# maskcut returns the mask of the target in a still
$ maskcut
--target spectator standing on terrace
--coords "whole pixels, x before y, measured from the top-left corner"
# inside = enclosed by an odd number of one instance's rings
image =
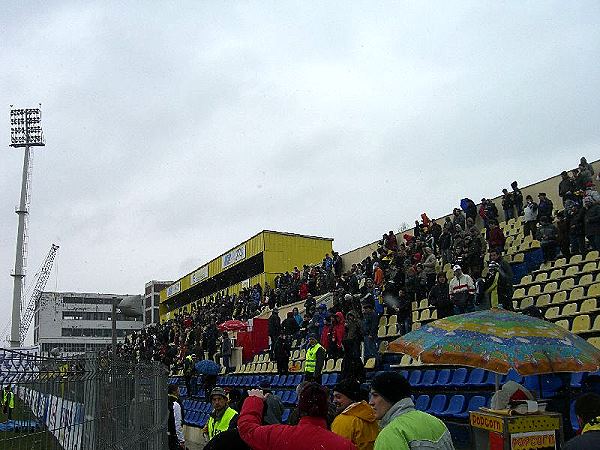
[[[369,403],[373,408],[376,417],[380,422],[381,430],[375,441],[374,450],[407,450],[421,448],[436,450],[454,450],[451,436],[446,426],[440,419],[421,411],[416,410],[411,397],[411,387],[407,380],[399,373],[390,371],[380,372],[373,378],[371,386],[371,395]]]
[[[595,172],[592,165],[588,163],[585,157],[581,157],[580,160],[580,167],[582,167],[589,172],[592,177],[595,173]]]
[[[211,391],[210,398],[213,408],[203,432],[207,435],[209,440],[213,439],[215,436],[224,431],[236,428],[238,419],[238,413],[230,407],[228,405],[227,395],[223,389],[219,387],[216,387]]]
[[[289,338],[285,335],[283,335],[278,337],[275,341],[273,349],[274,358],[276,362],[278,374],[287,374],[288,372],[291,353],[291,346]]]
[[[184,366],[183,371],[186,388],[188,396],[193,396],[192,385],[192,377],[196,374],[195,365],[197,359],[195,354],[190,354],[185,357],[184,362]]]
[[[600,396],[596,393],[590,392],[582,395],[575,400],[575,414],[581,430],[581,434],[573,438],[566,443],[563,448],[565,450],[588,450],[600,448]]]
[[[454,226],[459,225],[463,231],[466,227],[466,218],[462,211],[458,208],[454,208],[453,211],[453,216],[452,221]]]
[[[570,254],[575,254],[584,253],[586,249],[584,224],[585,210],[573,201],[568,201],[565,208],[567,220],[569,226]]]
[[[559,196],[561,197],[563,204],[563,208],[567,200],[573,200],[574,196],[575,188],[574,181],[565,170],[561,174],[561,180],[559,184]]]
[[[249,397],[244,403],[239,421],[239,430],[241,438],[254,450],[270,450],[274,449],[297,450],[356,450],[355,445],[349,440],[335,434],[328,430],[326,420],[329,408],[327,389],[315,383],[308,383],[300,390],[298,408],[300,419],[298,425],[267,425],[261,426],[264,406],[264,394],[259,390],[249,390]]]
[[[179,390],[178,385],[174,384],[168,385],[168,408],[169,412],[167,433],[168,439],[169,450],[180,450],[185,449],[185,440],[183,430],[183,410],[179,398]]]
[[[333,266],[334,272],[337,277],[340,277],[342,272],[342,266],[343,264],[342,259],[338,252],[333,251],[332,253],[333,257]]]
[[[232,343],[227,331],[222,332],[221,351],[222,363],[225,368],[226,374],[230,369],[230,360],[232,353]]]
[[[551,219],[547,216],[540,216],[540,226],[538,229],[535,237],[540,242],[544,257],[544,262],[553,261],[556,256],[558,233],[557,227],[551,223]]]
[[[566,218],[565,211],[558,211],[556,216],[557,218],[556,229],[557,227],[557,243],[560,249],[561,255],[566,258],[570,258],[570,252],[569,229],[569,224]]]
[[[373,265],[373,272],[374,270],[373,281],[375,286],[380,288],[383,286],[384,278],[384,272],[381,268],[379,263],[375,262]]]
[[[318,342],[316,336],[310,335],[308,343],[308,347],[306,352],[305,369],[305,380],[309,381],[313,381],[320,384],[321,382],[321,376],[326,357],[326,351]]]
[[[299,312],[298,308],[296,307],[294,307],[292,311],[294,319],[295,319],[299,327],[300,327],[303,321],[303,319]]]
[[[208,359],[213,360],[216,352],[218,331],[214,323],[208,326],[204,333],[203,339],[205,348],[208,353]]]
[[[412,301],[410,297],[408,297],[403,289],[399,289],[398,292],[397,317],[398,324],[401,328],[401,334],[403,335],[411,331],[412,321]]]
[[[473,310],[473,302],[475,291],[475,287],[472,279],[469,275],[464,274],[460,265],[454,265],[453,269],[454,275],[449,284],[449,294],[454,306],[455,314],[462,314]]]
[[[488,307],[496,308],[500,306],[507,310],[512,310],[512,295],[513,291],[512,284],[512,280],[507,279],[504,273],[500,271],[500,265],[494,261],[490,261],[488,265],[488,273],[481,286],[481,290],[487,294],[488,301],[486,306]]]
[[[518,215],[522,215],[523,213],[523,195],[520,189],[519,189],[517,181],[513,181],[511,184],[512,191],[514,204]]]
[[[436,258],[431,247],[425,247],[424,250],[423,271],[426,278],[426,285],[428,290],[435,284],[436,276],[436,267],[438,263]]]
[[[363,314],[362,327],[364,343],[364,357],[366,361],[370,358],[377,357],[377,344],[378,322],[378,317],[374,310],[373,302],[365,301],[362,307]]]
[[[337,415],[331,426],[331,431],[338,435],[346,438],[352,441],[359,450],[372,450],[379,431],[379,427],[373,410],[363,398],[364,396],[361,390],[360,385],[357,381],[349,380],[344,380],[336,385],[333,390],[333,402],[336,407]]]
[[[502,257],[502,253],[490,248],[489,255],[489,260],[496,262],[499,266],[499,271],[501,271],[502,275],[512,282],[513,278],[513,272],[511,267],[509,263]],[[511,295],[512,298],[512,292]]]
[[[360,358],[360,344],[362,340],[362,335],[361,324],[357,313],[353,310],[348,312],[346,317],[345,332],[343,343],[343,347],[346,354],[349,354],[354,357]]]
[[[489,223],[490,227],[488,241],[488,245],[490,249],[495,249],[501,253],[504,249],[506,238],[503,231],[499,226],[497,220],[493,219]]]
[[[527,203],[523,210],[523,222],[524,220],[523,229],[524,235],[525,237],[529,235],[533,237],[535,236],[538,216],[538,206],[530,195],[527,195],[526,199]]]
[[[512,193],[509,193],[507,189],[503,189],[502,192],[503,193],[502,200],[502,206],[504,214],[505,222],[513,218],[514,218],[514,202]]]
[[[583,201],[584,205],[580,214],[584,214],[584,226],[585,234],[591,246],[592,250],[600,250],[600,204],[596,203],[589,197],[585,197]],[[585,253],[583,249],[581,253]]]
[[[269,319],[268,324],[268,334],[271,339],[271,343],[274,343],[281,333],[281,321],[278,312],[278,308],[273,308],[272,313]]]
[[[384,247],[391,251],[396,252],[398,251],[398,242],[396,237],[393,231],[391,230],[390,230],[387,235],[383,235],[385,236],[384,241]]]
[[[299,326],[294,316],[294,314],[291,310],[287,315],[286,319],[281,323],[281,331],[283,335],[290,336],[296,336],[299,331]]]
[[[551,200],[547,198],[546,194],[542,192],[538,194],[539,203],[538,206],[538,217],[546,217],[551,218],[553,213],[553,204]]]
[[[429,293],[428,298],[429,303],[436,308],[439,319],[451,316],[454,312],[454,305],[449,294],[449,287],[446,275],[443,271],[437,274],[437,283],[432,288]]]

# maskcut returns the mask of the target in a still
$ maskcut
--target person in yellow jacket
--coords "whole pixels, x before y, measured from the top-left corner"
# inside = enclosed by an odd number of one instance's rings
[[[326,357],[326,350],[319,344],[315,335],[310,335],[308,341],[308,347],[306,352],[305,369],[304,369],[306,381],[313,381],[321,384],[321,375]]]
[[[15,394],[12,392],[10,384],[7,384],[2,392],[2,398],[1,396],[3,412],[7,415],[8,420],[11,420],[13,412],[15,405]]]
[[[358,382],[354,380],[346,379],[337,384],[333,390],[333,402],[337,409],[338,414],[331,425],[331,431],[338,435],[351,440],[356,446],[358,450],[373,450],[375,441],[379,432],[379,427],[373,410],[363,398],[367,395],[362,393]]]
[[[210,399],[213,407],[213,411],[210,415],[209,419],[203,431],[208,438],[210,440],[221,432],[237,428],[237,422],[239,415],[235,410],[228,406],[228,399],[224,390],[220,387],[215,387],[211,392]]]

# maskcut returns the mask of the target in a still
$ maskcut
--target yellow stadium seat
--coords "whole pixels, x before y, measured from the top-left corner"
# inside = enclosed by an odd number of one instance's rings
[[[597,310],[597,300],[594,298],[591,298],[584,300],[581,306],[580,312],[583,313],[588,313],[593,312]]]
[[[386,326],[380,326],[378,329],[378,337],[380,338],[384,338],[386,335]]]
[[[549,320],[552,319],[557,318],[559,315],[559,307],[555,306],[553,307],[548,308],[545,314],[545,318]]]
[[[515,218],[512,218],[507,221],[507,225],[511,227],[512,228],[514,228],[516,222]]]
[[[364,367],[366,368],[364,369],[374,369],[375,367],[376,359],[374,358],[369,358],[366,362]]]
[[[600,337],[593,337],[588,339],[588,343],[589,343],[598,349],[600,349]]]
[[[550,262],[543,262],[540,266],[539,270],[542,271],[546,271],[552,268],[552,263]]]
[[[415,301],[414,300],[411,304],[411,308],[413,312],[414,311],[418,309],[418,303]],[[452,278],[448,278],[449,281]]]
[[[528,275],[523,276],[520,282],[520,285],[528,285],[532,283],[532,277],[529,273]]]
[[[417,311],[412,311],[412,321],[414,322],[418,322],[419,320],[419,312]]]
[[[436,308],[431,314],[431,319],[438,319],[438,313]]]
[[[330,358],[331,359],[328,359],[323,370],[323,372],[331,372],[334,370],[335,366],[335,360]]]
[[[527,295],[530,296],[536,296],[540,294],[541,292],[541,286],[539,285],[533,285],[529,287]]]
[[[578,300],[584,297],[584,288],[580,286],[575,288],[570,292],[569,296],[569,300],[572,301]],[[567,292],[565,291],[561,291],[565,293]]]
[[[577,333],[586,332],[590,330],[591,321],[590,316],[586,314],[581,314],[583,315],[576,316],[573,321],[572,332]]]
[[[595,282],[600,282],[600,273],[596,274],[595,278]]]
[[[537,307],[543,307],[548,305],[551,303],[551,299],[549,294],[543,294],[539,296],[538,297],[535,303]]]
[[[565,305],[564,306],[562,310],[561,315],[564,316],[576,315],[578,311],[577,310],[577,303],[569,303]]]
[[[593,275],[588,273],[588,274],[583,275],[579,280],[578,285],[581,286],[587,286],[593,283],[594,282],[593,277]]]
[[[406,355],[403,355],[400,362],[400,366],[406,367],[411,365],[411,362],[412,358],[408,355],[404,354]]]
[[[292,354],[292,358],[290,359],[297,360],[298,360],[300,355],[300,350],[296,349],[297,350],[294,350]]]
[[[569,321],[565,319],[561,320],[559,320],[555,322],[555,324],[563,328],[568,331],[569,331]]]
[[[428,309],[424,309],[422,312],[420,317],[420,321],[425,321],[430,319],[430,310]]]
[[[421,324],[420,322],[416,322],[412,324],[411,331],[413,331],[417,330],[421,328]]]
[[[523,242],[524,243],[531,243],[533,241],[533,237],[529,234],[528,235],[524,237]]]
[[[518,253],[514,255],[513,260],[514,263],[523,263],[524,261],[524,254],[522,253]]]
[[[520,305],[520,309],[522,310],[534,305],[534,301],[532,297],[527,297],[523,299],[522,298]]]
[[[395,325],[397,324],[397,315],[392,315],[391,317],[390,315],[388,322],[388,326]]]
[[[518,310],[519,308],[519,302],[515,300],[512,301],[513,307],[514,310]]]
[[[300,359],[303,360],[305,359],[306,355],[306,349],[301,349],[300,354]]]
[[[388,326],[387,333],[386,337],[394,337],[399,335],[400,333],[400,329],[397,324],[392,325]]]
[[[516,299],[522,298],[525,297],[525,289],[521,288],[517,288],[519,289],[515,289],[515,292],[513,292],[513,298]]]
[[[595,283],[588,288],[587,296],[590,297],[596,297],[600,296],[600,283]]]
[[[264,360],[265,354],[260,354],[259,356],[258,363],[262,363]]]
[[[570,257],[569,263],[570,265],[577,264],[581,263],[583,259],[582,256],[583,255],[577,254]]]
[[[592,328],[592,331],[596,332],[600,332],[600,315],[597,315],[594,321],[594,324]]]
[[[593,250],[591,251],[590,251],[586,254],[585,261],[594,261],[598,259],[599,259],[600,254],[598,250]]]
[[[386,341],[381,341],[379,345],[379,353],[385,353],[387,350],[389,343]]]
[[[558,289],[558,287],[557,282],[548,282],[544,287],[543,293],[553,293],[557,291]]]
[[[566,265],[566,258],[558,258],[554,263],[553,267],[558,268],[556,267],[561,267],[565,265]]]
[[[419,309],[425,309],[429,307],[428,299],[422,299],[419,304]]]
[[[541,283],[546,281],[548,279],[548,275],[547,272],[542,272],[537,274],[534,281],[537,282]]]
[[[274,362],[269,362],[266,369],[268,373],[273,373],[277,370]]]
[[[563,276],[563,272],[562,269],[554,269],[550,274],[550,280],[555,280],[562,277]]]
[[[563,274],[567,277],[571,277],[575,276],[579,273],[579,269],[578,266],[570,266],[565,270],[565,274]]]
[[[452,265],[450,263],[446,263],[443,268],[442,271],[444,272],[448,272],[446,271],[451,270]]]
[[[264,356],[264,360],[262,361],[266,362],[270,362],[270,357],[269,353],[266,353]]]
[[[342,362],[342,358],[338,358],[335,363],[334,370],[336,372],[340,372],[341,370]]]
[[[568,290],[566,291],[573,289],[575,286],[575,282],[573,278],[566,278],[568,279],[564,279],[560,284],[560,290]]]
[[[587,273],[596,271],[597,269],[597,263],[595,262],[586,262],[582,270],[583,273]]]
[[[254,355],[252,362],[254,363],[258,362],[259,355]]]
[[[559,291],[553,295],[552,302],[554,304],[558,303],[562,303],[566,301],[567,299],[567,292],[565,291]]]
[[[536,240],[533,240],[530,245],[531,250],[532,249],[541,248],[541,244],[540,241]]]
[[[388,325],[387,324],[387,316],[381,316],[379,322],[379,327]]]

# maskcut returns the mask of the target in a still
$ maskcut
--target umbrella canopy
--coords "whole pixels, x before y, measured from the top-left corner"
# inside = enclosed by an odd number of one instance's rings
[[[243,331],[247,330],[247,324],[241,321],[237,320],[228,320],[218,325],[218,329],[221,331]]]
[[[443,364],[460,365],[485,369],[493,372],[506,374],[512,368],[522,375],[528,375],[559,372],[594,372],[600,367],[600,351],[583,339],[552,323],[525,315],[496,308],[439,319],[430,323],[393,341],[388,348],[388,352],[408,354],[414,358],[420,358],[424,364]]]
[[[196,370],[199,374],[208,375],[218,375],[220,372],[220,365],[211,360],[202,360],[197,362],[195,366]]]

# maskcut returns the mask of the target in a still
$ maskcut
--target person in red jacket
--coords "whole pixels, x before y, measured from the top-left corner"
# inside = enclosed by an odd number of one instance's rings
[[[490,251],[495,250],[499,253],[503,252],[506,240],[506,238],[502,230],[499,226],[497,220],[490,220],[489,223],[490,227],[489,234],[488,243]]]
[[[264,396],[261,390],[249,390],[249,396],[244,403],[238,422],[238,428],[241,438],[254,450],[270,450],[274,449],[297,450],[356,450],[356,446],[349,440],[335,434],[327,429],[326,419],[329,407],[327,389],[316,383],[310,382],[300,392],[298,408],[300,416],[299,424],[294,426],[286,425],[261,425],[264,406]]]

